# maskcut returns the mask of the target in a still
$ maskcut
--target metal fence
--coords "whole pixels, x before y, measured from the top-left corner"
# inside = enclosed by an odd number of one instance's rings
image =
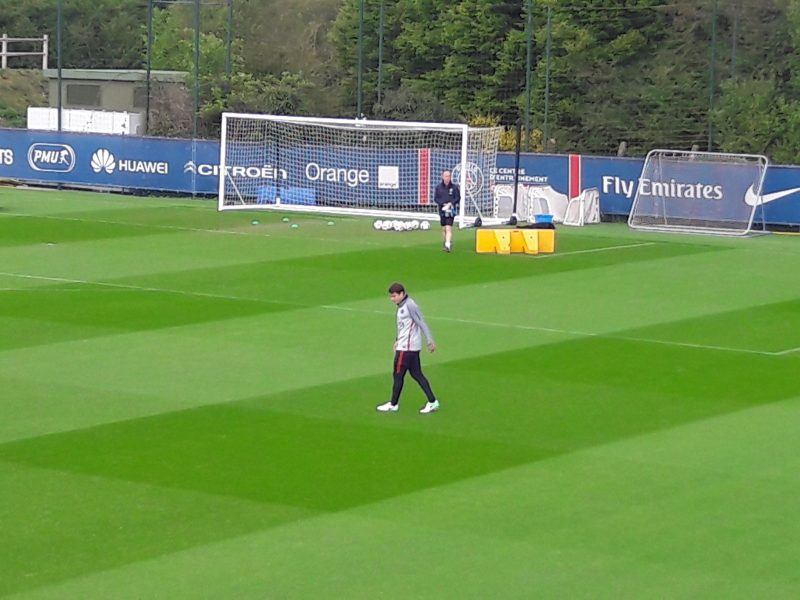
[[[86,35],[100,36],[87,61],[70,56],[76,45],[89,43],[81,37],[81,16],[72,0],[54,0],[54,29],[40,39],[13,30],[2,44],[4,66],[11,55],[11,39],[43,43],[42,67],[55,60],[59,82],[64,68],[82,66],[140,70],[144,75],[144,108],[148,133],[214,138],[220,110],[295,112],[300,114],[428,120],[493,119],[512,130],[518,122],[523,128],[524,150],[642,156],[652,147],[765,152],[785,161],[800,150],[800,128],[790,124],[800,121],[800,87],[795,82],[800,48],[790,0],[519,0],[510,3],[479,0],[421,3],[404,0],[274,0],[263,4],[246,0],[118,0],[130,6],[125,15],[138,37],[127,49],[102,54],[113,33],[96,28]],[[185,60],[166,65],[158,49],[164,41],[163,16],[173,10],[183,22]],[[295,58],[307,53],[310,38],[319,62],[298,75],[303,84],[285,91],[275,79],[295,68]],[[162,95],[154,71],[166,69],[186,72],[183,98]],[[243,72],[253,75],[255,92],[235,96],[237,82],[226,83]],[[117,17],[104,0],[95,9],[110,24]],[[431,46],[410,37],[415,29],[431,35]],[[291,37],[280,37],[281,29],[302,21]],[[64,106],[60,84],[51,105]],[[32,66],[31,56],[18,56],[18,64]],[[287,62],[261,60],[269,52]],[[261,13],[281,16],[254,23]],[[257,100],[286,93],[272,104]],[[171,108],[160,122],[152,115]],[[420,17],[422,9],[440,12]]]

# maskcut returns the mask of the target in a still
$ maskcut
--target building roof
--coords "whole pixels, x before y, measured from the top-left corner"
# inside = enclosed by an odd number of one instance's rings
[[[61,69],[62,80],[82,80],[107,82],[112,81],[127,81],[134,82],[145,81],[147,72],[143,69]],[[181,71],[151,70],[151,81],[170,83],[185,83],[188,73]],[[58,69],[47,69],[42,72],[46,78],[54,80],[58,78]]]

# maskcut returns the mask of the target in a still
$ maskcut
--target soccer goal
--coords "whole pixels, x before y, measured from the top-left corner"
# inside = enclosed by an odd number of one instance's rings
[[[562,223],[565,219],[568,206],[570,202],[568,196],[557,191],[549,185],[541,184],[518,183],[516,190],[516,211],[514,210],[515,194],[514,184],[500,184],[495,186],[493,214],[501,220],[515,214],[519,220],[524,221],[534,222],[539,215],[550,215],[555,223]]]
[[[493,202],[491,177],[495,171],[500,128],[472,128],[462,124],[382,121],[225,113],[222,117],[218,210],[271,209],[395,218],[436,219],[438,212],[432,196],[444,170],[451,170],[453,181],[461,188],[462,201],[457,221],[462,228],[473,224],[499,222],[492,215]]]
[[[582,191],[579,196],[570,199],[566,209],[563,221],[563,225],[578,226],[600,222],[600,214],[599,191],[597,188],[589,188]]]
[[[669,150],[652,150],[646,157],[628,221],[632,228],[646,230],[733,235],[745,235],[752,230],[754,215],[761,202],[761,190],[768,166],[768,158],[759,155]]]

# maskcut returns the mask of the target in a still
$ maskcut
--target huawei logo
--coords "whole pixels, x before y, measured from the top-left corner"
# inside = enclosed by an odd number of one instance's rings
[[[91,161],[91,167],[96,174],[104,171],[108,174],[112,174],[116,168],[116,164],[115,157],[106,149],[98,149],[93,155]]]

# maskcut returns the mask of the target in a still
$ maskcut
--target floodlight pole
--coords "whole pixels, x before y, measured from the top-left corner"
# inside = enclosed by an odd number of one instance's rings
[[[528,151],[529,147],[531,137],[530,133],[532,84],[532,56],[533,4],[533,0],[527,0],[526,53],[526,98],[525,121],[525,130],[527,138]]]
[[[199,88],[199,74],[200,52],[200,28],[201,24],[200,9],[200,0],[194,0],[193,11],[194,43],[194,88],[193,111],[193,139],[196,139],[198,135],[198,125],[199,97],[200,93]]]
[[[381,0],[379,11],[379,35],[378,58],[377,89],[377,104],[381,105],[383,58],[384,32],[384,1]]]
[[[357,47],[357,52],[358,56],[357,63],[357,118],[361,118],[362,114],[363,82],[362,83],[363,60],[363,44],[364,22],[364,0],[359,0],[358,38]]]
[[[718,9],[718,0],[714,0],[712,20],[711,43],[711,53],[709,71],[709,101],[707,121],[708,121],[708,132],[707,151],[711,152],[713,148],[714,131],[713,130],[713,117],[712,113],[714,108],[715,84],[716,51],[717,31]]]
[[[226,45],[226,63],[225,61],[226,78],[230,81],[232,70],[232,47],[233,29],[234,13],[233,0],[227,0],[228,5]]]
[[[546,152],[549,139],[549,111],[550,89],[551,61],[552,37],[552,7],[548,6],[547,13],[546,50],[545,96],[544,103],[543,138],[543,150]]]
[[[58,91],[57,95],[58,101],[57,129],[60,133],[62,129],[63,84],[62,79],[62,40],[63,18],[63,0],[58,0],[57,5],[57,69]]]
[[[146,91],[145,124],[145,136],[149,133],[151,102],[151,83],[152,61],[152,54],[154,41],[153,20],[153,4],[154,0],[148,0],[147,11],[147,59],[146,66]]]
[[[519,171],[521,148],[521,133],[522,125],[521,120],[518,119],[515,127],[515,136],[516,140],[515,147],[515,164],[513,186],[513,201],[512,214],[509,224],[516,225],[518,221],[518,201],[519,179]]]

